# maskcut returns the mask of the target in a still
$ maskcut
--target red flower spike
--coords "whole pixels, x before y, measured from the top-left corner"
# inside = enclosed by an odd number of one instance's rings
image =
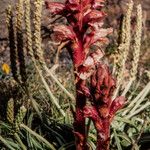
[[[56,15],[57,14],[61,15],[67,19],[69,26],[64,25],[54,26],[54,33],[57,40],[61,41],[67,41],[66,49],[67,48],[73,62],[74,68],[76,91],[76,112],[73,113],[74,119],[74,131],[76,139],[76,150],[88,150],[86,139],[87,139],[86,135],[85,119],[86,117],[91,118],[97,131],[97,150],[109,150],[110,132],[110,125],[113,118],[117,110],[123,106],[125,100],[123,97],[119,97],[112,101],[111,97],[115,87],[115,82],[111,74],[107,65],[100,63],[100,59],[103,57],[104,53],[101,49],[101,45],[109,42],[106,36],[112,32],[111,28],[106,29],[102,28],[104,19],[106,15],[101,9],[104,5],[105,0],[66,0],[65,4],[54,2],[46,2],[46,6],[52,14]],[[97,45],[99,49],[94,52],[90,53],[90,47],[93,45]],[[90,100],[92,107],[87,106],[86,100]],[[87,79],[91,78],[90,81]]]
[[[101,149],[102,150],[109,150],[110,131],[110,125],[113,118],[117,110],[118,110],[123,107],[125,100],[125,98],[124,97],[120,97],[116,98],[112,103],[111,95],[112,97],[112,93],[115,87],[115,82],[111,75],[107,66],[99,63],[98,65],[97,63],[97,69],[93,74],[91,77],[91,94],[93,98],[92,103],[92,104],[95,109],[93,110],[98,111],[90,114],[92,116],[91,114],[98,114],[97,120],[98,118],[99,120],[100,121],[92,119],[94,124],[97,131],[97,150]],[[97,126],[98,121],[102,123],[102,128],[99,129],[99,126]]]

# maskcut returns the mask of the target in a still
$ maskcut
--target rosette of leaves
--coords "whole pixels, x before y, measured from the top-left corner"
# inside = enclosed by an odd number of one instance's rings
[[[65,47],[66,47],[72,59],[74,67],[75,82],[76,90],[76,109],[73,113],[74,117],[74,132],[76,139],[76,150],[88,150],[86,133],[85,118],[91,118],[94,124],[97,131],[97,150],[108,150],[109,148],[110,131],[109,130],[111,121],[115,113],[119,108],[123,106],[124,102],[124,97],[118,97],[113,102],[111,98],[113,90],[115,87],[115,82],[111,75],[107,66],[102,63],[100,63],[100,59],[103,57],[104,53],[102,49],[102,45],[108,43],[107,35],[112,32],[112,28],[103,28],[104,19],[106,15],[102,10],[105,0],[68,0],[64,3],[52,2],[46,2],[46,6],[53,15],[61,15],[67,19],[69,25],[57,25],[53,28],[55,40],[63,42],[61,43],[66,43]],[[91,46],[95,45],[97,50],[91,52]],[[90,101],[91,106],[87,106],[87,99],[89,103]]]

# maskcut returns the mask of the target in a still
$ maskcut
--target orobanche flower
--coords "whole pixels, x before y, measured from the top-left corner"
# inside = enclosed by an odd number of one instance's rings
[[[117,110],[121,108],[124,104],[125,98],[123,97],[119,97],[114,100],[110,99],[115,88],[115,80],[113,79],[108,67],[102,63],[102,58],[104,55],[104,51],[100,45],[107,44],[109,41],[106,36],[112,32],[112,28],[103,28],[104,20],[106,16],[106,13],[102,11],[104,4],[105,0],[66,0],[66,3],[54,2],[45,2],[47,8],[52,15],[60,15],[66,18],[67,22],[67,25],[61,24],[55,26],[53,30],[55,39],[61,42],[66,43],[66,47],[72,59],[74,67],[75,78],[76,94],[76,111],[72,114],[74,114],[74,132],[76,139],[76,150],[88,150],[87,141],[87,135],[86,131],[85,118],[90,118],[93,122],[97,131],[97,150],[109,150],[110,130],[110,124]],[[97,49],[94,51],[90,49],[93,46]],[[87,106],[87,99],[92,105]]]

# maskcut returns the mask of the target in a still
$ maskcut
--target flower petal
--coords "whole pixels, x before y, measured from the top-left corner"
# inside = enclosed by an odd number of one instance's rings
[[[103,2],[104,4],[105,0],[94,0],[93,3],[92,7],[95,9],[99,9],[103,7],[104,6]]]
[[[89,56],[88,56],[86,60],[84,61],[83,66],[88,67],[92,66],[94,63],[93,57]]]
[[[109,115],[109,106],[104,104],[104,105],[99,108],[99,113],[101,118],[103,118],[103,119],[108,117]]]
[[[95,68],[94,70],[95,66],[100,60],[103,56],[105,54],[101,51],[103,50],[98,50],[92,53],[87,57],[83,63],[84,64],[80,67],[78,71],[79,73],[77,74],[80,79],[85,80],[91,76],[95,70]]]
[[[91,76],[94,71],[92,68],[89,68],[88,71],[79,73],[78,75],[80,79],[85,80]]]
[[[97,31],[96,31],[94,36],[93,37],[93,38],[91,42],[92,44],[98,42],[96,41],[100,41],[104,38],[109,34],[112,33],[112,28],[106,28],[108,29],[101,28]]]
[[[89,23],[91,30],[92,31],[88,34],[85,34],[84,37],[84,48],[85,50],[89,48],[89,47],[97,42],[100,42],[104,44],[104,43],[106,44],[108,43],[108,39],[105,37],[109,34],[112,33],[113,29],[112,31],[112,28],[105,28],[107,29],[102,28],[103,23],[102,22],[94,23],[90,22],[92,23]]]
[[[80,0],[69,0],[66,2],[69,2],[71,4],[79,4]]]
[[[46,1],[45,3],[47,10],[48,8],[50,12],[55,15],[56,14],[61,14],[65,8],[65,5],[62,3],[54,2],[50,2]]]
[[[92,93],[94,96],[94,98],[97,102],[100,101],[103,103],[101,104],[106,104],[109,108],[109,106],[111,102],[111,100],[112,92],[115,86],[115,82],[111,75],[107,66],[103,64],[98,63],[100,64],[97,65],[97,69],[93,75],[92,74],[91,81],[91,87]]]
[[[60,26],[55,26],[53,32],[54,30],[55,36],[56,37],[58,38],[56,39],[62,40],[60,41],[67,40],[73,39],[71,40],[75,39],[75,34],[72,28],[72,27],[64,25],[58,25]]]
[[[78,0],[67,0],[66,2],[66,6],[67,10],[74,11],[79,11],[80,7],[79,2]]]
[[[90,4],[92,4],[90,3],[94,0],[82,0],[82,5],[85,7]]]
[[[91,11],[87,14],[85,15],[83,23],[84,22],[85,24],[91,22],[96,22],[102,20],[106,15],[104,12],[96,10],[93,10]]]
[[[100,49],[97,50],[93,53],[91,55],[93,59],[95,64],[97,64],[104,55],[104,52]]]
[[[92,67],[92,66],[97,64],[95,63],[98,63],[100,59],[104,56],[104,52],[101,50],[99,49],[94,52],[90,54],[90,57],[89,55],[85,61],[84,60],[83,66],[88,67]]]
[[[125,103],[125,99],[126,101],[125,97],[121,96],[119,97],[118,97],[114,100],[113,101],[110,107],[110,109],[109,114],[111,119],[112,119],[117,111],[122,108]]]
[[[8,64],[4,63],[2,66],[2,70],[5,74],[9,74],[10,72],[10,68]]]

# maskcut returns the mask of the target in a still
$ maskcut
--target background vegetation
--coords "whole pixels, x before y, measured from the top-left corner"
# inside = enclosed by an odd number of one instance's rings
[[[61,50],[62,45],[53,41],[52,30],[54,24],[65,23],[64,19],[58,16],[54,18],[45,10],[45,6],[39,0],[27,1],[20,0],[12,5],[7,5],[5,0],[3,4],[8,10],[4,11],[4,16],[1,20],[0,26],[4,29],[8,28],[6,33],[1,31],[1,37],[0,62],[1,66],[0,73],[0,149],[7,149],[17,150],[35,149],[39,150],[47,149],[58,150],[67,149],[73,150],[75,147],[74,143],[73,126],[72,128],[73,119],[71,110],[74,110],[75,94],[73,79],[73,70],[69,55],[65,49]],[[115,27],[114,33],[110,37],[110,43],[106,50],[106,56],[105,60],[109,65],[113,73],[117,80],[117,88],[114,95],[125,95],[127,99],[127,103],[123,109],[119,111],[112,124],[111,131],[111,149],[114,150],[130,149],[135,150],[140,149],[146,150],[150,141],[150,103],[149,99],[150,81],[149,63],[150,59],[149,50],[149,17],[146,12],[145,7],[147,7],[148,1],[143,2],[143,13],[140,5],[130,3],[124,8],[124,3],[115,1],[112,7],[113,3],[108,1],[108,10],[109,14],[106,20],[106,26],[110,26]],[[95,150],[96,132],[92,123],[89,127],[89,134],[88,143],[91,149]],[[121,22],[121,15],[117,15],[123,10],[124,18]],[[116,19],[116,10],[118,10]],[[113,21],[111,15],[114,17]],[[87,124],[89,122],[87,118]]]

